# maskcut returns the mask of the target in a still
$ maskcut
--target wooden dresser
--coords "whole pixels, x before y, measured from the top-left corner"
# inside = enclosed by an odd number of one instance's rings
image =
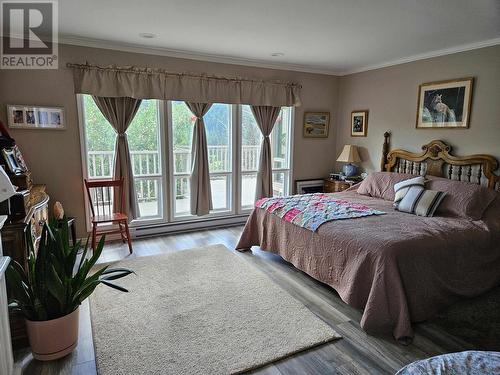
[[[26,267],[30,248],[28,244],[29,239],[28,230],[32,232],[31,238],[33,241],[35,251],[37,250],[43,226],[48,219],[48,208],[49,196],[47,195],[45,185],[33,185],[29,191],[28,202],[26,206],[27,215],[23,218],[6,222],[1,231],[1,240],[4,254]],[[20,348],[28,345],[26,332],[24,318],[15,314],[10,314],[10,321],[13,348]]]

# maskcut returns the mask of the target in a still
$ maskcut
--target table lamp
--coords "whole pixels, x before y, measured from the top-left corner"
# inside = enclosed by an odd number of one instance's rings
[[[343,166],[343,172],[346,177],[351,177],[357,175],[358,170],[357,166],[351,163],[360,162],[361,160],[358,151],[357,146],[353,145],[345,145],[341,153],[337,159],[338,162],[348,163]]]

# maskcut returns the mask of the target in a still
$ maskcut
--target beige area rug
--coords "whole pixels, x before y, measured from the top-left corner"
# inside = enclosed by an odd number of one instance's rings
[[[162,255],[138,258],[113,264],[133,269],[137,274],[117,281],[131,292],[122,293],[100,285],[91,298],[91,316],[97,366],[99,374],[227,374],[245,371],[261,366],[302,350],[339,338],[336,332],[247,261],[232,253],[223,244]]]

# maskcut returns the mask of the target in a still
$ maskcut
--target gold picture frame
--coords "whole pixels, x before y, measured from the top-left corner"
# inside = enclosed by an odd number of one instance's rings
[[[424,83],[419,86],[417,102],[416,129],[465,129],[469,128],[469,124],[471,108],[473,84],[474,78],[470,77],[457,79]]]
[[[303,137],[306,138],[327,138],[329,130],[330,114],[329,112],[304,112]]]
[[[351,112],[351,137],[367,137],[368,117],[369,110],[355,110]]]

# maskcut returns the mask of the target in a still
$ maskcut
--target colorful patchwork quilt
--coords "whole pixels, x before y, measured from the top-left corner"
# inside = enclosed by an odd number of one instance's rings
[[[372,209],[364,205],[358,204],[340,199],[333,198],[332,195],[321,193],[315,193],[282,197],[264,198],[259,200],[255,203],[255,207],[261,208],[287,221],[304,228],[315,232],[322,224],[329,221],[355,218],[373,215],[382,215],[386,212]]]

